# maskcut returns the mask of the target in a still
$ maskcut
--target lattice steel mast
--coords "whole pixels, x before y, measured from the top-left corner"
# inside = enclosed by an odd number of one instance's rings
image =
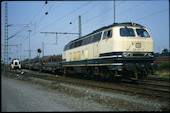
[[[4,66],[7,66],[8,64],[8,5],[6,0],[5,5],[5,36],[4,43],[5,43],[4,46],[5,44],[4,49]]]

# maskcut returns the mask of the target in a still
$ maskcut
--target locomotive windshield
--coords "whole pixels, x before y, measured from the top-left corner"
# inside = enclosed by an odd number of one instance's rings
[[[120,28],[120,36],[135,36],[134,30],[131,28]]]
[[[136,31],[139,37],[150,37],[149,33],[144,29],[136,29]]]

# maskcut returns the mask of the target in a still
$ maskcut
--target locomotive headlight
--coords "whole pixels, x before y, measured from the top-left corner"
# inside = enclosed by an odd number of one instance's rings
[[[123,57],[131,57],[132,54],[130,53],[123,53]]]
[[[123,53],[123,57],[127,57],[127,53]]]
[[[131,53],[126,54],[128,55],[129,58],[131,55]]]
[[[123,57],[128,57],[128,53],[123,53]]]
[[[145,53],[145,56],[148,57],[150,55],[147,53]]]
[[[151,53],[145,53],[145,56],[148,57],[153,57],[153,54]]]
[[[151,53],[148,54],[149,57],[153,57],[153,54]]]

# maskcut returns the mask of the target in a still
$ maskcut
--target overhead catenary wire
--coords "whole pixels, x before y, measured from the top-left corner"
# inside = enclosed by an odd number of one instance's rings
[[[134,22],[144,19],[145,19],[151,16],[159,14],[168,10],[170,9],[169,8],[156,12],[153,13],[140,18],[134,20]]]
[[[94,4],[94,6],[93,6],[87,10],[83,13],[81,15],[87,14],[89,12],[93,9],[100,4],[102,3],[100,2],[96,2],[98,3]]]
[[[118,16],[127,12],[133,9],[138,8],[147,3],[149,3],[145,1],[143,2],[138,4],[133,7],[130,8],[123,11],[119,13],[117,13],[117,17]]]
[[[8,38],[9,39],[13,38],[15,36],[19,33],[28,28],[28,26],[26,26],[20,30],[13,35]]]
[[[107,9],[96,16],[86,21],[85,23],[90,21],[98,17],[99,16],[100,16],[104,14],[109,11],[113,11],[110,9],[113,9],[113,7],[111,7]],[[116,6],[114,7],[117,7],[124,3],[126,1],[123,1]],[[84,23],[83,22],[83,24],[84,24]]]
[[[42,21],[46,15],[47,14],[42,13],[44,14],[37,20],[33,22],[34,24],[34,28],[36,31],[36,28]],[[35,17],[39,16],[38,15],[44,7],[46,4],[44,4],[41,8],[31,20],[32,22],[35,18]],[[56,2],[55,0],[55,3],[53,5],[49,6],[49,8],[47,12],[49,12],[55,4]],[[37,33],[35,32],[35,30],[33,34]]]
[[[54,3],[50,6],[49,4],[49,8],[47,12],[49,12],[56,3],[56,0],[55,3]],[[59,7],[61,5],[56,6]]]
[[[43,8],[44,8],[45,4],[40,8],[40,9],[33,17],[31,20],[32,21],[36,18]]]
[[[37,25],[39,25],[44,18],[45,16],[44,12],[43,14],[39,19],[34,21],[35,17],[36,17],[40,14],[41,10],[43,9],[46,4],[44,4],[41,8],[36,14],[34,17],[34,18],[31,19],[31,20],[34,24],[34,32],[32,33],[36,33],[35,32]],[[31,27],[31,24],[30,25]]]
[[[37,22],[36,26],[38,26],[42,21],[46,15],[44,12],[40,19],[35,22],[36,24]],[[50,7],[46,12],[49,12],[56,3],[56,0],[55,3],[52,5]],[[61,5],[56,6],[59,7]],[[44,5],[45,7],[45,4]],[[48,15],[49,15],[49,14],[48,13]]]
[[[35,14],[31,20],[32,22],[36,23],[38,21],[42,20],[44,16],[42,16],[39,20],[35,21],[34,20],[40,13],[43,8],[44,8],[45,4],[36,12],[38,13],[35,13]],[[23,44],[26,40],[27,39],[29,38],[27,36],[23,42]],[[30,26],[31,28],[31,23]]]

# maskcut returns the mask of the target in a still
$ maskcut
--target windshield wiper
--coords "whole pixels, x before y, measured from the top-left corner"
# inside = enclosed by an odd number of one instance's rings
[[[125,26],[126,30],[131,34],[132,34],[131,30],[128,28],[126,27],[128,26]]]

